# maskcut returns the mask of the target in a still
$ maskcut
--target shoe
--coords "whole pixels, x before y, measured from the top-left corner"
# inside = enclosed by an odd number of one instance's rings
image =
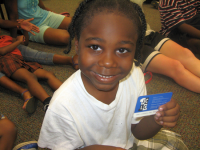
[[[47,105],[44,105],[44,111],[46,112],[48,108],[49,104],[45,104]]]
[[[29,98],[24,100],[26,101],[23,102],[27,102],[26,105],[25,110],[29,113],[27,114],[32,115],[35,111],[37,107],[37,100],[33,97]],[[23,99],[23,95],[24,93],[29,91],[30,90],[26,90],[21,93],[21,95]]]
[[[31,141],[27,142],[24,142],[17,145],[12,149],[14,150],[38,150],[38,148],[37,141]]]
[[[76,57],[78,57],[77,53],[76,55],[72,56],[72,65],[74,69],[78,70],[79,69],[78,64],[75,63],[73,59]],[[76,68],[76,66],[77,66],[77,67]]]
[[[5,116],[4,115],[0,113],[0,118],[1,116],[0,120],[3,119],[5,119]]]
[[[50,97],[52,96],[48,97],[44,100],[43,105],[44,103],[44,108],[43,108],[45,112],[46,112],[49,106],[49,104],[51,100],[52,97]]]

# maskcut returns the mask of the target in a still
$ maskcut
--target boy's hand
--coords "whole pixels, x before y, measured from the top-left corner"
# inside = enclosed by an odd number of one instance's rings
[[[24,35],[19,35],[21,36],[17,36],[16,40],[21,42],[21,45],[24,41],[25,43],[25,39]]]
[[[176,100],[172,98],[169,102],[161,106],[160,106],[158,110],[154,116],[155,122],[160,125],[168,127],[174,127],[176,124],[179,117],[180,112],[180,108],[179,104],[175,101]]]
[[[31,21],[35,18],[30,18],[32,19],[22,20],[24,19],[19,19],[17,20],[20,25],[20,27],[19,28],[27,31],[34,35],[35,35],[32,31],[39,33],[39,27],[38,27],[35,25],[29,22]]]

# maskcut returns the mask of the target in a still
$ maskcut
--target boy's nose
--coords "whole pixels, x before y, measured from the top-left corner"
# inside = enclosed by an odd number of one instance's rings
[[[107,68],[112,68],[117,67],[117,64],[116,57],[111,54],[106,54],[104,55],[100,58],[98,64],[99,62],[99,66]]]

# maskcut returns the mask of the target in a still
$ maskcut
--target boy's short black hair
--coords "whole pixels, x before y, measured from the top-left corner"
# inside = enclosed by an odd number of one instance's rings
[[[140,63],[141,55],[141,51],[143,44],[143,40],[145,35],[146,29],[146,22],[145,17],[140,6],[135,3],[134,3],[129,0],[85,0],[81,2],[74,15],[68,29],[70,36],[70,40],[68,46],[68,53],[71,49],[71,42],[75,36],[76,36],[78,40],[79,40],[81,32],[87,25],[91,23],[93,16],[97,14],[98,13],[116,13],[120,15],[122,15],[128,18],[133,21],[137,28],[138,38],[136,48],[135,57],[136,61],[136,65],[137,67]]]

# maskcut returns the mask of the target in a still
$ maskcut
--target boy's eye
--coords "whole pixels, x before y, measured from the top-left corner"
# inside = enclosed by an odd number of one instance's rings
[[[124,48],[121,48],[117,50],[117,52],[122,53],[127,53],[128,51],[128,50]]]
[[[90,47],[92,49],[97,51],[102,49],[97,45],[92,45],[88,47]]]

